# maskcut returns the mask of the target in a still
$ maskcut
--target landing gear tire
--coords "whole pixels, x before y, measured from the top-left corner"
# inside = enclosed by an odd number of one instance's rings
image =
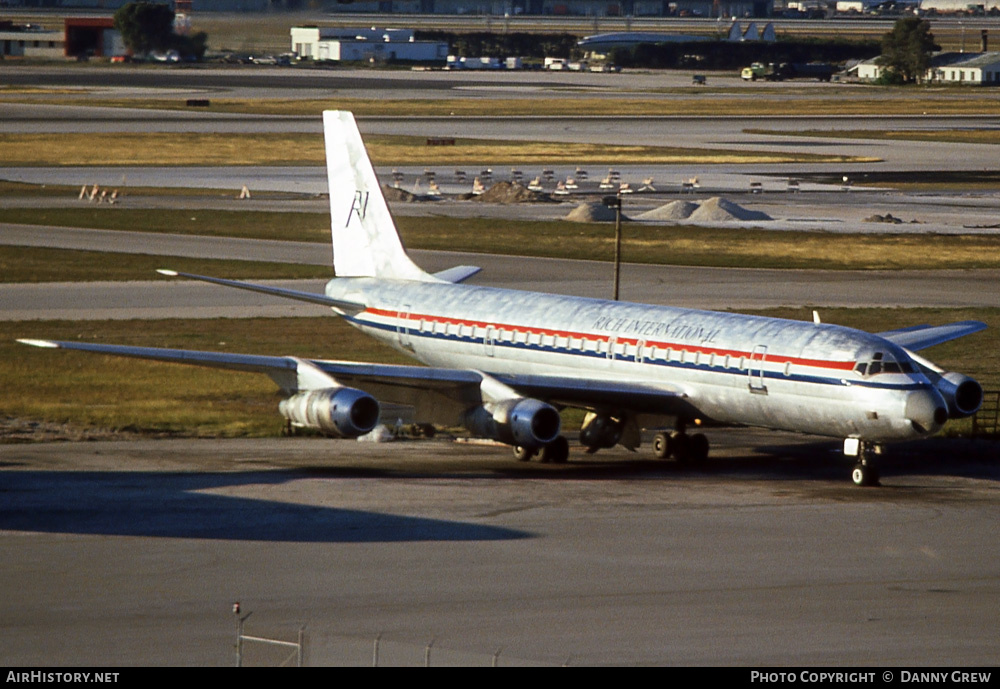
[[[653,452],[656,458],[661,459],[666,459],[671,456],[673,449],[673,444],[669,435],[665,433],[661,432],[655,435],[652,444]]]
[[[558,436],[555,440],[542,447],[539,453],[539,462],[546,463],[562,464],[568,462],[569,448],[568,442],[564,436]]]
[[[515,459],[520,462],[527,462],[535,455],[535,451],[523,446],[513,446],[513,454]]]
[[[673,456],[678,462],[685,465],[691,463],[690,448],[690,438],[687,434],[680,432],[674,432],[671,436],[671,443],[673,450]]]
[[[709,455],[710,443],[704,434],[698,433],[691,435],[678,431],[671,434],[670,441],[675,459],[681,464],[687,466],[699,466],[705,463]]]
[[[858,462],[852,470],[852,480],[855,485],[864,487],[875,486],[879,486],[879,473],[876,467]]]
[[[707,438],[704,434],[698,433],[689,437],[688,446],[688,459],[689,463],[698,465],[702,464],[707,460],[709,453],[709,442]]]

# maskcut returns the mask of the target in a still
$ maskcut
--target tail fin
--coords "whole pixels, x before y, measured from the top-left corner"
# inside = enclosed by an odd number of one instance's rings
[[[372,277],[426,281],[438,281],[414,264],[405,252],[368,156],[352,113],[343,111],[324,111],[324,124],[331,217],[334,269],[337,277]]]

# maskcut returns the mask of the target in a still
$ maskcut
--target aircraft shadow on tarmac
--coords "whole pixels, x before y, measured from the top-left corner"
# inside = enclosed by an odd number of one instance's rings
[[[827,480],[849,484],[848,476],[853,461],[844,456],[839,443],[821,440],[813,442],[778,443],[756,446],[748,453],[728,457],[712,458],[700,469],[715,476],[746,479],[804,481]],[[993,481],[1000,481],[1000,445],[996,442],[948,438],[936,438],[887,446],[887,452],[876,460],[884,478],[915,476],[942,476]]]
[[[840,443],[827,440],[808,440],[801,436],[783,437],[776,442],[736,450],[728,449],[697,466],[684,465],[672,460],[656,460],[641,452],[633,453],[617,450],[587,455],[574,446],[568,463],[559,465],[515,462],[504,450],[462,458],[455,456],[421,462],[417,460],[389,461],[381,468],[352,466],[349,461],[332,466],[313,462],[296,467],[314,478],[455,479],[466,481],[505,479],[518,480],[662,480],[679,483],[688,481],[803,482],[804,489],[817,482],[833,482],[861,496],[876,497],[876,492],[860,491],[849,481],[852,460],[843,456]],[[886,483],[909,476],[936,476],[1000,481],[1000,443],[962,439],[936,438],[889,446],[887,453],[878,459]]]
[[[196,491],[243,485],[273,485],[304,477],[301,471],[277,471],[228,473],[72,472],[5,471],[2,482],[4,498],[0,513],[0,529],[33,532],[123,536],[316,543],[350,543],[432,541],[485,541],[530,538],[532,534],[512,529],[469,523],[357,510],[295,504],[256,499],[207,494]]]

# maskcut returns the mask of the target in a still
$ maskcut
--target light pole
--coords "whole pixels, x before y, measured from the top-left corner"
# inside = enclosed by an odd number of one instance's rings
[[[616,196],[604,196],[603,203],[606,207],[615,209],[615,240],[614,273],[613,300],[618,301],[619,297],[620,275],[621,249],[621,221],[622,199],[620,191]]]

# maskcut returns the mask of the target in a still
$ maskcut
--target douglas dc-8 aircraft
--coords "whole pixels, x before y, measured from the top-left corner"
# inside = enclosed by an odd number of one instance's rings
[[[474,434],[511,444],[519,460],[538,455],[542,461],[566,462],[569,444],[561,434],[560,407],[587,409],[579,440],[590,452],[620,444],[632,450],[640,446],[640,429],[673,428],[656,434],[652,447],[657,457],[699,462],[709,454],[706,436],[686,429],[703,424],[748,425],[842,438],[846,455],[857,458],[851,479],[861,486],[879,482],[873,459],[884,443],[934,435],[948,419],[974,414],[982,402],[982,387],[969,377],[943,370],[913,352],[984,329],[984,323],[969,321],[873,334],[829,324],[611,301],[462,285],[478,268],[461,266],[431,275],[418,268],[405,253],[351,112],[324,112],[335,277],[321,295],[169,271],[163,273],[325,305],[363,332],[420,360],[427,366],[407,366],[35,340],[22,341],[28,344],[267,373],[287,395],[279,407],[290,426],[316,428],[336,437],[355,438],[372,431],[379,419],[379,400],[414,406],[417,422],[464,426]]]

